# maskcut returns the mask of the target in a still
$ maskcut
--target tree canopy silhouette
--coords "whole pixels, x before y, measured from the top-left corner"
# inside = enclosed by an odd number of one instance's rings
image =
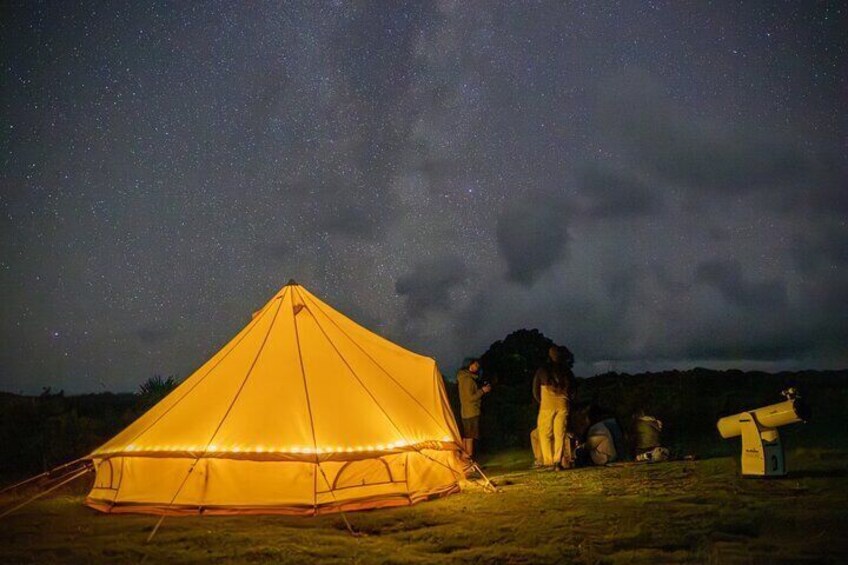
[[[178,386],[179,382],[173,375],[165,378],[158,374],[149,378],[139,386],[138,394],[139,400],[139,405],[144,409],[150,408],[157,403]]]
[[[483,380],[493,382],[492,392],[485,397],[481,420],[483,434],[481,445],[484,451],[506,447],[524,446],[529,443],[528,435],[535,425],[536,411],[532,396],[532,382],[536,369],[544,363],[549,349],[554,343],[537,329],[520,329],[493,343],[481,357],[481,365],[483,369]]]
[[[488,379],[503,385],[515,386],[530,385],[536,369],[545,362],[549,348],[555,343],[537,329],[521,329],[511,333],[502,340],[494,342],[481,357],[481,364]]]

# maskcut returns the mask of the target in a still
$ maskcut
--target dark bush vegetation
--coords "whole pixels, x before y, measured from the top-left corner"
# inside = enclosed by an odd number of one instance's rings
[[[164,397],[179,384],[173,375],[165,378],[156,374],[140,386],[137,394],[125,393],[120,394],[106,393],[66,396],[63,391],[54,394],[48,387],[41,395],[32,397],[0,393],[0,481],[10,480],[39,473],[82,456],[99,446],[129,424]]]
[[[40,396],[30,397],[0,393],[0,478],[12,479],[39,473],[86,454],[131,422],[138,414],[135,408],[138,399],[135,395],[105,393],[70,396],[45,390]]]

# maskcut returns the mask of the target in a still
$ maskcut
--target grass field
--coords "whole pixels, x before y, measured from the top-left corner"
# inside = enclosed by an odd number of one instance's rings
[[[0,522],[0,559],[4,562],[225,562],[444,562],[461,561],[535,563],[568,562],[654,562],[845,562],[848,557],[848,470],[848,450],[795,450],[786,454],[790,477],[774,480],[741,479],[736,470],[738,462],[731,458],[572,470],[559,473],[529,470],[530,454],[523,452],[502,453],[484,462],[486,470],[499,486],[499,493],[488,493],[475,484],[468,484],[463,493],[411,507],[348,514],[351,524],[362,535],[351,537],[340,516],[301,518],[280,516],[210,517],[167,517],[152,543],[144,543],[157,518],[152,516],[102,515],[82,506],[84,487],[36,502]]]

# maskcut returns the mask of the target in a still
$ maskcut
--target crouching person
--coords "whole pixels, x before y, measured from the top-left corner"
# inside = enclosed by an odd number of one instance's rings
[[[584,452],[582,459],[585,464],[602,466],[624,458],[623,438],[620,426],[614,418],[608,418],[594,424],[588,429],[586,441],[583,447]]]
[[[653,416],[645,414],[644,410],[640,410],[634,415],[633,428],[633,453],[634,457],[637,462],[657,462],[669,460],[670,453],[668,449],[662,446],[661,438],[661,434],[663,426],[661,421]]]

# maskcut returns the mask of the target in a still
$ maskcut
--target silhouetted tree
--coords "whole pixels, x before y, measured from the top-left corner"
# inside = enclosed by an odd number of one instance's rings
[[[484,450],[529,445],[529,433],[535,426],[536,411],[532,399],[532,380],[536,370],[546,359],[548,350],[554,342],[536,329],[520,329],[493,343],[481,357],[484,380],[491,381],[494,385],[492,392],[485,397],[481,421],[483,436],[481,444]]]
[[[139,407],[145,411],[160,401],[178,386],[179,380],[172,375],[165,378],[158,374],[149,378],[139,386],[138,394],[139,400]]]
[[[481,357],[481,363],[484,371],[492,380],[501,384],[512,385],[530,384],[536,369],[545,361],[548,350],[554,343],[537,329],[520,329],[508,335],[504,340],[494,342]]]

